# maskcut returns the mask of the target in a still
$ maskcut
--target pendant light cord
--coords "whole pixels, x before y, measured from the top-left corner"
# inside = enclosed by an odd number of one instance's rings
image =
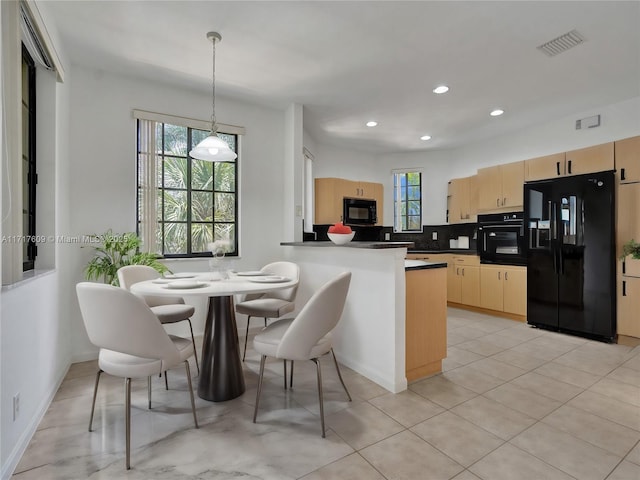
[[[213,51],[212,56],[212,105],[211,128],[211,135],[215,135],[217,131],[216,117],[215,112],[215,56],[216,48],[215,48],[217,40],[215,37],[211,38]]]

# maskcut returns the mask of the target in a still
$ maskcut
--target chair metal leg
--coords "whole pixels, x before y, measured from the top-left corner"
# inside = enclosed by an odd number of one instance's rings
[[[253,419],[253,423],[256,423],[257,414],[259,405],[259,400],[260,398],[263,381],[264,369],[266,360],[266,356],[262,355],[261,357],[259,377],[255,406]]]
[[[152,408],[151,404],[152,404],[151,398],[152,393],[151,392],[151,376],[149,376],[148,379],[148,408],[150,409]]]
[[[195,428],[199,428],[198,422],[197,421],[195,405],[194,397],[191,378],[190,372],[190,368],[188,360],[185,360],[185,365],[190,396],[193,415],[194,418]]]
[[[266,328],[267,326],[267,317],[264,317],[264,322]]]
[[[249,330],[249,325],[251,316],[250,315],[247,317],[247,321],[245,339],[244,348],[242,360],[244,363],[246,354],[248,338]]]
[[[169,390],[168,385],[168,377],[167,373],[169,372],[165,371],[164,373],[165,385],[165,389],[168,390]]]
[[[293,378],[294,362],[295,361],[291,360],[290,381],[290,389],[292,389],[293,385]]]
[[[93,431],[92,430],[92,423],[94,415],[96,398],[97,394],[98,386],[101,374],[103,371],[99,369],[96,376],[96,380],[95,382],[93,398],[89,425],[89,432]]]
[[[192,326],[191,320],[187,318],[188,323],[189,323],[192,341],[194,349],[194,356],[197,369],[198,375],[200,374],[200,369],[199,364],[197,351]]]
[[[126,453],[126,459],[125,457],[126,469],[129,470],[130,468],[130,448],[131,444],[130,439],[131,405],[131,378],[125,378],[125,417]]]
[[[284,389],[287,390],[287,360],[285,359],[283,360],[284,364]]]
[[[352,401],[352,399],[341,374],[339,366],[333,349],[331,349],[331,353],[335,364],[339,379],[348,397],[349,401]]]
[[[318,394],[319,398],[319,403],[321,423],[322,433],[322,437],[325,438],[325,423],[324,419],[323,396],[322,382],[321,367],[320,360],[316,358],[311,360],[316,363],[317,369]]]

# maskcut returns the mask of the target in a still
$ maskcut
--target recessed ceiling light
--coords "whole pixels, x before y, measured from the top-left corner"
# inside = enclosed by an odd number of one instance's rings
[[[491,117],[492,116],[499,116],[503,114],[505,112],[501,109],[496,109],[490,112]]]
[[[442,85],[437,87],[432,91],[437,94],[442,94],[448,92],[449,89],[450,88],[444,85]]]
[[[370,121],[366,123],[366,126],[369,127],[374,127],[378,125],[379,124],[375,121]]]
[[[431,136],[429,135],[424,135],[420,137],[421,140],[426,141],[431,139]]]

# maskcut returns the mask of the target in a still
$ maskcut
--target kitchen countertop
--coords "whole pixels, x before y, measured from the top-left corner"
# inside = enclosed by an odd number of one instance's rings
[[[454,249],[432,250],[408,249],[408,254],[449,254],[472,255],[477,255],[477,249]]]
[[[444,262],[424,262],[424,264],[422,265],[410,266],[405,266],[405,271],[410,271],[428,269],[442,268],[446,268],[448,263]]]
[[[308,241],[306,242],[281,242],[280,246],[314,247],[346,247],[351,248],[374,249],[405,248],[409,248],[414,246],[414,242],[394,242],[390,241],[386,242],[381,242],[353,241],[343,245],[337,245],[330,241]]]

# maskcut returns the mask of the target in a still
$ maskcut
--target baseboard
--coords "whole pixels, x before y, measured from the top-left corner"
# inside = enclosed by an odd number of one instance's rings
[[[40,423],[45,415],[52,401],[59,389],[70,368],[71,364],[69,364],[64,372],[59,378],[57,383],[41,403],[36,414],[33,417],[8,456],[6,462],[2,465],[1,476],[1,480],[9,480],[12,476],[14,471],[27,448]]]
[[[633,347],[640,345],[640,338],[638,338],[630,336],[622,335],[618,335],[617,339],[617,343],[623,345]]]
[[[89,352],[85,352],[77,354],[74,354],[71,359],[71,363],[78,363],[92,360],[96,360],[98,357],[99,352],[97,351],[93,351]]]
[[[457,308],[490,315],[505,318],[522,322],[526,324],[526,315],[521,315],[505,312],[492,310],[474,306],[464,304],[460,304],[453,302],[446,302],[449,307]]]
[[[398,393],[407,389],[408,383],[406,377],[394,382],[392,379],[382,376],[379,372],[371,369],[365,365],[358,362],[352,361],[340,355],[336,352],[339,362],[343,365],[355,371],[368,379],[381,386],[392,393]]]

